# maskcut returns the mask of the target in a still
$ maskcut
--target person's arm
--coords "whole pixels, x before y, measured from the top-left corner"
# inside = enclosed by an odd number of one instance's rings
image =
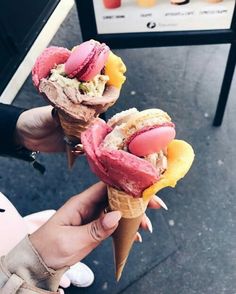
[[[53,108],[49,106],[40,107],[27,110],[10,105],[0,104],[0,155],[3,156],[13,157],[27,161],[32,163],[35,168],[44,173],[45,168],[36,161],[36,154],[39,152],[60,152],[65,150],[65,143],[63,139],[63,133],[58,119],[56,115],[53,115]]]
[[[86,256],[104,240],[114,232],[122,215],[118,210],[103,214],[107,204],[106,185],[100,182],[78,195],[73,197],[53,215],[51,219],[31,235],[21,242],[4,257],[2,257],[0,267],[0,294],[18,293],[16,292],[6,290],[19,287],[22,294],[45,293],[56,293],[59,284],[59,280],[65,269],[81,260]],[[149,203],[149,208],[159,209],[160,207],[154,197]],[[144,228],[148,228],[147,219],[140,224]],[[52,292],[45,292],[44,288]]]
[[[17,121],[19,117],[25,110],[25,109],[20,108],[10,105],[0,103],[0,154],[5,155],[9,154],[14,153],[16,148],[16,144],[14,140],[14,135]]]
[[[4,257],[1,257],[0,268],[0,294],[19,293],[23,294],[44,293],[56,293],[59,285],[59,281],[61,276],[68,267],[78,262],[86,256],[105,239],[111,235],[116,228],[121,217],[120,212],[115,211],[104,214],[104,210],[107,205],[106,186],[100,182],[78,195],[73,197],[61,208],[55,213],[51,219],[31,235],[23,240]]]
[[[68,268],[66,267],[60,270],[56,271],[48,267],[42,259],[41,257],[33,246],[28,237],[25,237],[16,247],[10,251],[8,255],[0,258],[0,293],[4,294],[15,293],[29,294],[38,293],[46,294],[57,293],[59,283],[60,279],[63,274]]]

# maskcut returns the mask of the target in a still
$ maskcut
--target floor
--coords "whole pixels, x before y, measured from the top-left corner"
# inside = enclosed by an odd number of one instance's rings
[[[148,211],[154,227],[153,233],[141,232],[144,240],[142,244],[135,244],[120,282],[116,283],[114,277],[111,239],[105,243],[84,260],[95,272],[96,279],[93,285],[87,289],[69,288],[65,293],[131,293],[184,294],[236,294],[236,184],[235,177],[236,163],[235,159],[236,115],[235,97],[236,83],[234,79],[222,127],[215,128],[212,124],[229,47],[225,45],[215,45],[213,46],[202,46],[116,50],[128,66],[127,79],[118,102],[107,114],[107,118],[117,112],[134,106],[139,109],[160,108],[168,112],[176,124],[177,138],[190,142],[194,148],[196,155],[195,161],[188,175],[173,189],[166,188],[158,194],[165,202],[170,210]],[[47,155],[41,154],[38,159],[48,168],[43,177],[27,163],[12,159],[1,158],[0,173],[0,190],[7,195],[23,215],[47,208],[58,208],[70,196],[80,192],[97,180],[91,173],[84,157],[78,159],[72,171],[68,171],[64,154]],[[73,8],[50,44],[71,48],[82,41],[76,10]],[[36,92],[29,77],[14,101],[15,106],[32,107],[44,105],[44,101]]]

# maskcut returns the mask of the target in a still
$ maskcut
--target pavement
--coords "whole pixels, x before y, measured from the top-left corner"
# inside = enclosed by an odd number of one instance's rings
[[[233,100],[236,89],[236,82],[234,77],[222,127],[213,127],[212,125],[229,47],[228,45],[213,45],[209,46],[196,46],[114,50],[127,64],[127,80],[122,90],[120,98],[114,107],[107,112],[107,118],[119,111],[133,107],[140,109],[153,108],[161,108],[169,113],[176,125],[177,138],[185,140],[192,144],[196,154],[194,164],[186,177],[180,181],[175,189],[167,188],[158,193],[168,206],[168,211],[147,211],[153,223],[153,234],[142,231],[143,243],[134,245],[120,283],[115,283],[111,239],[106,241],[83,261],[93,269],[96,278],[94,284],[86,289],[70,288],[65,292],[69,294],[78,293],[123,293],[127,294],[140,293],[175,294],[236,294],[236,200],[235,196],[236,186],[235,176],[236,164],[235,158],[236,116],[236,108]],[[43,177],[27,163],[15,159],[1,158],[0,173],[0,191],[7,195],[23,216],[40,210],[59,207],[71,196],[80,192],[97,181],[96,177],[92,174],[84,157],[78,159],[72,171],[68,171],[65,154],[40,154],[39,159],[48,168]],[[74,7],[50,44],[71,48],[82,41],[76,9]],[[29,77],[14,101],[14,105],[28,108],[44,105],[44,101],[36,92]]]

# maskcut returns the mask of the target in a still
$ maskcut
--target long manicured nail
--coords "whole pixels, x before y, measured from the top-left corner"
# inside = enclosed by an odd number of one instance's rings
[[[142,243],[142,238],[140,233],[138,231],[136,234],[136,240],[141,243]]]
[[[146,215],[146,221],[147,227],[150,233],[154,232],[153,231],[153,229],[152,224],[150,220]]]
[[[54,118],[57,117],[58,113],[57,115],[57,111],[54,107],[51,112],[53,118],[54,116]]]
[[[114,212],[110,212],[106,214],[105,214],[104,218],[102,220],[102,226],[107,230],[109,230],[115,227],[120,219],[121,219],[121,212],[119,211],[112,211]]]
[[[159,204],[166,210],[168,210],[167,206],[166,205],[163,200],[159,197],[155,195],[153,197],[154,201],[155,201]]]

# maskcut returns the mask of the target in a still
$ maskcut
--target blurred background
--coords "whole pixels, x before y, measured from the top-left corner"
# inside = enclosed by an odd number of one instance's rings
[[[95,274],[95,283],[87,289],[69,288],[65,293],[137,293],[190,294],[195,293],[236,294],[236,202],[235,198],[236,186],[235,176],[236,166],[235,156],[236,116],[235,96],[236,82],[234,77],[222,127],[213,127],[212,123],[218,99],[228,53],[229,45],[203,45],[201,46],[189,46],[114,50],[123,60],[127,67],[127,78],[118,101],[106,114],[107,118],[118,112],[135,106],[140,110],[148,108],[161,108],[169,113],[176,125],[177,137],[191,143],[196,153],[195,161],[190,171],[184,179],[180,181],[175,189],[167,188],[160,192],[159,196],[164,200],[169,210],[147,211],[153,225],[153,233],[141,232],[143,243],[134,245],[120,283],[115,283],[111,239],[105,242],[83,261],[91,267]],[[75,3],[68,1],[48,1],[32,2],[32,9],[43,4],[37,10],[45,13],[41,14],[35,10],[35,14],[29,14],[34,21],[38,17],[35,36],[45,28],[54,11],[59,8],[55,17],[50,25],[51,30],[34,43],[35,38],[29,35],[29,30],[32,26],[25,27],[25,36],[10,44],[5,41],[0,43],[1,63],[1,93],[0,102],[12,103],[17,106],[29,108],[45,105],[45,102],[33,86],[30,71],[35,58],[48,44],[70,48],[82,42],[79,20]],[[23,216],[40,210],[60,207],[69,197],[82,191],[98,180],[90,171],[85,157],[78,158],[73,169],[68,171],[66,154],[40,154],[38,160],[46,166],[46,173],[42,176],[27,163],[13,158],[0,158],[0,189],[13,203]],[[12,20],[12,33],[7,26],[7,34],[16,36],[16,28],[20,26]],[[0,28],[4,32],[3,11],[0,9]],[[14,76],[19,69],[21,77],[28,76],[26,80]],[[13,49],[20,44],[20,50]]]

